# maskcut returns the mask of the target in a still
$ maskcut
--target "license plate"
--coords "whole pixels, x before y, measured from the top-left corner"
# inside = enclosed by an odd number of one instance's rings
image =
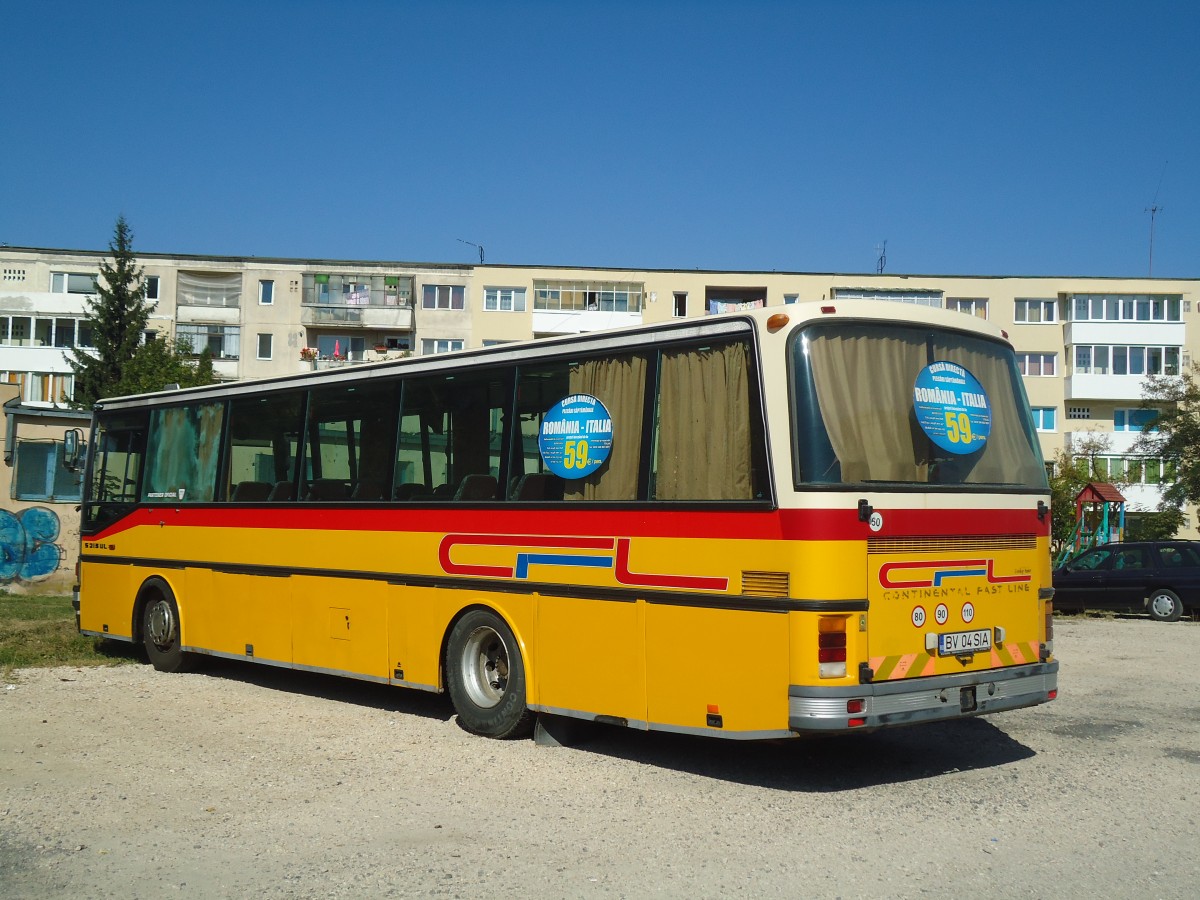
[[[946,633],[939,634],[938,652],[942,656],[956,656],[991,650],[992,646],[992,631],[988,629],[980,630]]]

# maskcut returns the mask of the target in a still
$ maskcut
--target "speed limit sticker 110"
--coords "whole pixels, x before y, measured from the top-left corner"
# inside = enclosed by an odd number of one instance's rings
[[[574,394],[556,403],[544,416],[539,433],[539,451],[546,466],[552,473],[565,479],[578,479],[590,475],[602,466],[611,452],[613,436],[613,424],[609,412],[599,399],[589,394]]]

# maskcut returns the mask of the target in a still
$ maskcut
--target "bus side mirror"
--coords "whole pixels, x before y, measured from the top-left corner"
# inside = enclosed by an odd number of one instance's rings
[[[77,428],[64,431],[63,448],[63,462],[66,469],[74,471],[78,466],[84,445],[82,431]]]

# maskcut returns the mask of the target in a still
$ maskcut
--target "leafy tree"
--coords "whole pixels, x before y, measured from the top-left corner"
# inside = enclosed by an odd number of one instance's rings
[[[143,269],[138,265],[132,249],[132,231],[122,215],[117,221],[110,246],[112,261],[102,260],[95,298],[85,300],[86,320],[91,329],[93,350],[75,347],[67,358],[75,377],[75,395],[72,405],[87,408],[103,397],[161,390],[171,383],[188,386],[214,383],[211,356],[206,349],[198,365],[193,364],[188,342],[153,340],[142,342],[151,309],[146,302]]]
[[[1053,459],[1054,474],[1050,477],[1052,521],[1051,526],[1051,552],[1053,558],[1057,558],[1061,551],[1072,543],[1077,523],[1075,516],[1075,499],[1089,482],[1109,482],[1108,474],[1100,468],[1099,458],[1108,452],[1112,441],[1106,436],[1092,431],[1074,439],[1072,447],[1060,449]]]
[[[1163,459],[1165,487],[1159,509],[1161,513],[1173,512],[1180,528],[1185,524],[1184,506],[1200,502],[1200,364],[1194,364],[1190,370],[1177,377],[1149,377],[1143,385],[1143,408],[1155,412],[1155,417],[1144,427],[1133,449],[1145,457]]]
[[[192,360],[190,343],[184,341],[150,340],[138,349],[125,367],[117,388],[120,395],[164,390],[167,385],[176,384],[181,388],[215,383],[211,351],[206,347],[200,356],[198,364]]]
[[[100,277],[96,284],[96,295],[85,300],[86,320],[91,329],[94,352],[78,347],[73,348],[68,360],[74,374],[75,388],[74,406],[89,407],[99,398],[122,393],[119,389],[125,369],[137,351],[147,324],[150,308],[146,302],[142,268],[138,266],[132,250],[132,232],[123,215],[116,222],[113,239],[109,246],[113,257],[112,261],[103,260],[100,265]]]

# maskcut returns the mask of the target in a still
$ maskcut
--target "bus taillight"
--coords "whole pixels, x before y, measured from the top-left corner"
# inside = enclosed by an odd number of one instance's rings
[[[847,642],[846,617],[821,617],[818,621],[818,649],[819,677],[824,678],[838,678],[846,676]]]
[[[1052,603],[1047,602],[1045,616],[1045,639],[1041,649],[1041,662],[1047,662],[1053,655],[1053,639],[1054,635],[1053,614],[1053,607]]]

